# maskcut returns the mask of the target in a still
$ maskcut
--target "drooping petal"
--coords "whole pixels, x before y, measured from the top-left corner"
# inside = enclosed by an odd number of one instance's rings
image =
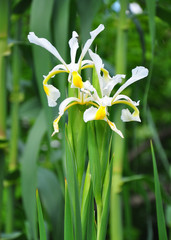
[[[67,98],[63,101],[61,103],[59,107],[59,115],[63,115],[66,109],[66,108],[70,103],[75,102],[80,102],[80,99],[79,99],[75,97],[70,97],[68,98]]]
[[[48,105],[51,107],[53,107],[57,105],[57,102],[56,102],[60,96],[60,94],[59,90],[52,85],[46,84],[43,85],[44,89],[44,90],[47,96],[48,101]]]
[[[94,31],[90,32],[91,38],[87,40],[82,50],[82,52],[79,59],[78,63],[80,64],[80,63],[84,57],[91,45],[94,40],[99,33],[104,30],[104,25],[100,24]]]
[[[139,113],[134,113],[136,112],[131,113],[128,109],[123,109],[122,112],[121,119],[123,122],[136,121],[141,122],[141,120],[139,116]]]
[[[93,65],[93,62],[90,60],[83,60],[81,63],[81,68],[86,68],[86,64],[87,65],[90,66],[88,65]]]
[[[83,115],[83,120],[86,122],[90,121],[95,120],[95,117],[98,110],[98,108],[96,108],[92,106],[86,110]]]
[[[59,132],[59,128],[58,124],[61,117],[60,114],[53,122],[54,132],[52,133],[52,137],[53,136],[57,133]]]
[[[125,99],[128,103],[133,104],[135,106],[139,106],[139,102],[141,101],[134,102],[136,101],[133,101],[132,99],[125,95],[121,94],[119,95],[114,99],[113,103],[117,102],[117,101]]]
[[[55,66],[49,73],[60,70],[64,70],[64,71],[68,72],[68,70],[65,65],[61,64],[59,64]]]
[[[69,41],[70,50],[71,62],[73,65],[75,63],[75,59],[77,50],[79,46],[78,43],[78,38],[77,40],[78,35],[74,30],[72,33],[72,37]]]
[[[118,95],[127,87],[133,83],[147,76],[148,74],[148,69],[142,66],[140,66],[136,67],[136,68],[132,70],[132,77],[128,80],[119,88],[115,94],[114,93],[113,99],[115,99],[117,95]]]
[[[107,120],[106,120],[109,125],[111,129],[121,136],[123,139],[124,137],[121,131],[117,129],[116,125],[112,122],[111,121],[110,122],[108,118]]]
[[[44,38],[40,38],[36,36],[34,32],[30,32],[28,36],[28,40],[32,43],[33,43],[46,49],[50,52],[62,63],[66,66],[67,66],[67,65],[60,55],[56,48],[46,39]]]

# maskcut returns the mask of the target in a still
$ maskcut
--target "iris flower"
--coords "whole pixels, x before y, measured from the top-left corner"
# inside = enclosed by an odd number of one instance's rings
[[[57,74],[63,72],[69,73],[68,77],[68,81],[72,83],[70,87],[75,87],[80,89],[84,87],[84,84],[80,75],[81,69],[90,67],[94,63],[90,60],[83,60],[92,43],[96,37],[100,32],[104,30],[104,27],[101,23],[94,31],[90,32],[90,34],[91,38],[86,41],[85,45],[84,45],[80,56],[78,60],[78,62],[76,62],[76,57],[77,49],[79,48],[78,41],[78,36],[77,32],[73,31],[72,36],[72,37],[69,41],[70,52],[71,62],[70,64],[67,64],[60,55],[56,48],[46,39],[37,37],[34,32],[30,32],[28,36],[29,41],[46,49],[54,55],[61,63],[56,66],[51,70],[47,76],[44,76],[43,86],[48,100],[48,104],[51,108],[57,105],[57,101],[60,96],[60,94],[59,90],[52,85],[48,84],[48,80],[53,77]]]
[[[85,111],[83,117],[85,122],[87,122],[93,120],[103,120],[107,122],[111,128],[111,129],[117,133],[123,138],[123,135],[121,131],[117,129],[115,124],[109,120],[107,116],[109,115],[108,111],[108,107],[109,107],[116,104],[123,104],[127,105],[133,109],[133,113],[130,112],[128,108],[122,110],[121,120],[125,122],[132,121],[136,121],[140,122],[139,111],[137,107],[139,105],[139,101],[137,102],[132,101],[128,96],[121,94],[120,93],[126,88],[133,83],[147,76],[148,75],[148,71],[149,70],[144,67],[140,66],[132,70],[132,74],[131,78],[126,81],[116,92],[111,98],[110,95],[113,89],[117,83],[121,83],[122,79],[125,78],[125,75],[121,75],[119,74],[112,78],[111,79],[108,73],[109,72],[104,72],[103,64],[101,58],[96,54],[89,50],[89,53],[94,63],[97,73],[98,76],[101,93],[101,97],[99,97],[96,90],[94,88],[94,94],[89,98],[92,102],[96,103],[98,107],[96,107],[92,106]],[[101,71],[103,72],[103,76],[101,75]]]
[[[81,105],[90,105],[92,106],[84,111],[83,118],[85,122],[96,120],[103,120],[107,122],[112,130],[119,134],[123,139],[123,135],[121,131],[117,129],[116,125],[108,119],[109,114],[108,111],[108,107],[117,104],[125,104],[133,109],[133,114],[128,109],[122,109],[121,120],[125,122],[130,121],[136,121],[140,122],[139,111],[137,107],[139,105],[139,101],[137,102],[132,101],[129,97],[120,93],[127,87],[133,83],[147,76],[149,71],[144,67],[139,66],[132,70],[132,74],[131,78],[126,81],[116,92],[113,96],[110,96],[112,91],[116,84],[121,83],[122,79],[125,78],[125,75],[119,74],[111,78],[106,68],[105,70],[101,58],[96,54],[89,50],[89,53],[95,66],[97,72],[100,88],[100,92],[98,95],[97,91],[89,81],[84,82],[84,86],[81,90],[78,98],[74,97],[67,98],[60,104],[59,109],[59,116],[55,120],[53,124],[54,128],[54,134],[59,131],[58,123],[60,119],[66,110],[71,107],[78,104]],[[100,75],[102,71],[103,75]]]

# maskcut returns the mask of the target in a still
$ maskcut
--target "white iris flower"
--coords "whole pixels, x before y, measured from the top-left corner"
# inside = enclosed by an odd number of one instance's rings
[[[113,131],[117,132],[122,138],[123,136],[122,132],[117,129],[115,124],[108,119],[107,115],[109,115],[107,110],[109,106],[120,103],[125,104],[131,107],[134,111],[132,114],[128,109],[123,109],[122,111],[121,120],[125,122],[132,121],[136,121],[140,122],[139,111],[137,107],[139,104],[139,100],[137,103],[133,101],[128,97],[126,95],[120,94],[124,89],[133,83],[147,76],[148,75],[148,71],[149,70],[144,67],[136,67],[136,68],[132,70],[132,77],[123,84],[116,92],[113,97],[109,97],[112,91],[116,84],[121,82],[123,77],[124,79],[126,75],[116,75],[115,77],[111,78],[105,69],[105,71],[104,72],[103,64],[101,58],[96,54],[89,50],[89,53],[94,63],[97,73],[99,80],[100,88],[102,97],[100,98],[97,93],[96,89],[94,89],[94,92],[89,99],[90,100],[95,103],[96,103],[98,107],[96,107],[92,106],[85,111],[83,117],[85,122],[87,122],[93,120],[103,120],[107,122]],[[101,76],[101,71],[103,72],[103,76]],[[92,89],[88,90],[92,91]]]
[[[69,41],[70,52],[71,62],[70,64],[67,64],[60,55],[56,48],[46,39],[37,37],[34,32],[30,32],[28,36],[29,41],[46,49],[54,55],[61,63],[56,66],[51,70],[47,76],[44,76],[43,86],[48,99],[48,105],[52,107],[57,105],[56,101],[60,96],[59,90],[54,87],[54,86],[47,84],[48,80],[53,77],[57,74],[62,72],[66,72],[69,74],[68,79],[68,81],[72,83],[71,87],[75,87],[80,89],[84,87],[84,85],[82,79],[80,75],[81,69],[89,67],[89,66],[92,67],[93,62],[90,60],[83,60],[92,43],[96,37],[100,32],[104,30],[104,27],[101,23],[94,31],[90,32],[90,34],[91,38],[86,41],[85,45],[84,45],[80,56],[78,60],[78,62],[76,62],[76,55],[78,47],[79,47],[78,42],[78,36],[77,32],[73,31],[72,36],[72,37]]]

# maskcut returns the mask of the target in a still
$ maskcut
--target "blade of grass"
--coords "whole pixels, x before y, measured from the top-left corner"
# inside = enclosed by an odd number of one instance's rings
[[[65,216],[64,231],[64,240],[69,240],[67,239],[74,240],[73,231],[73,226],[72,221],[71,210],[70,201],[68,189],[68,185],[66,179],[65,182]]]
[[[81,220],[80,206],[81,206],[79,198],[78,184],[76,174],[76,170],[73,150],[69,141],[68,134],[68,129],[66,125],[66,132],[65,130],[66,136],[66,177],[68,185],[68,188],[71,205],[72,211],[72,216],[74,227],[75,239],[79,239],[80,240],[82,239]]]
[[[8,0],[1,0],[0,3],[0,14],[1,18],[0,23],[0,157],[1,155],[0,164],[0,233],[1,231],[2,219],[1,215],[3,203],[3,183],[4,175],[5,157],[7,145],[6,132],[6,78],[5,74],[6,70],[5,57],[7,49],[7,45],[8,25]]]
[[[44,168],[40,167],[38,169],[38,187],[41,198],[41,202],[48,216],[48,218],[52,227],[52,234],[54,239],[63,239],[63,216],[64,200],[62,194],[61,187],[57,177],[54,173],[54,172]]]
[[[43,216],[41,204],[40,202],[38,190],[36,190],[36,196],[37,206],[38,218],[39,232],[40,236],[40,240],[46,240],[46,234],[44,221]]]
[[[156,202],[157,218],[158,230],[159,240],[166,240],[168,239],[167,236],[165,220],[163,208],[161,192],[160,187],[160,183],[158,173],[156,162],[155,154],[154,151],[152,141],[150,142],[151,146],[151,150],[153,165],[154,174],[155,192]]]
[[[32,239],[37,240],[36,214],[36,198],[35,194],[37,185],[37,165],[36,163],[39,151],[40,151],[40,145],[43,137],[46,131],[46,127],[45,116],[43,110],[41,110],[37,118],[35,123],[31,129],[29,133],[23,155],[21,159],[21,181],[22,195],[24,207],[28,221],[29,221],[30,229],[30,234],[32,237]]]
[[[165,152],[165,150],[164,150],[159,137],[158,134],[155,124],[152,117],[150,109],[148,109],[147,113],[147,117],[148,123],[150,127],[152,134],[154,143],[155,143],[157,149],[158,155],[159,155],[164,168],[165,168],[165,170],[169,177],[171,177],[169,171],[170,165],[169,167],[169,162],[167,156]]]

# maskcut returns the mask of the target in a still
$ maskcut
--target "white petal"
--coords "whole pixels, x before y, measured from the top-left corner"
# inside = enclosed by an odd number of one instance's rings
[[[106,96],[104,97],[101,99],[100,99],[102,107],[103,106],[111,106],[111,103],[113,98],[111,97]]]
[[[112,122],[107,119],[108,120],[106,120],[109,125],[111,129],[121,136],[123,139],[124,137],[121,131],[117,129],[116,125]]]
[[[132,113],[127,109],[123,109],[122,112],[121,119],[123,122],[136,121],[141,122],[139,115],[134,116],[134,113]]]
[[[71,98],[67,98],[63,101],[61,103],[59,107],[59,115],[63,115],[66,107],[69,105],[67,104],[71,104],[70,103],[75,101],[76,102],[80,102],[80,99],[79,99],[75,97],[69,97]]]
[[[78,43],[78,38],[77,40],[78,34],[74,31],[73,30],[72,37],[69,41],[70,50],[71,62],[71,63],[75,63],[75,59],[77,50],[79,46]]]
[[[109,77],[109,81],[106,85],[103,90],[103,94],[106,95],[108,95],[109,96],[111,92],[116,85],[116,84],[121,83],[123,78],[125,78],[125,75],[121,74],[119,74],[115,76],[110,79]]]
[[[60,70],[64,70],[67,71],[66,65],[65,67],[63,64],[59,64],[55,66],[49,73]]]
[[[35,34],[34,32],[30,32],[28,36],[28,39],[30,42],[40,46],[46,49],[50,52],[62,63],[66,66],[66,64],[64,60],[62,58],[57,50],[47,39],[43,38],[38,38]]]
[[[92,59],[94,63],[98,77],[101,91],[101,92],[103,96],[103,79],[100,73],[101,73],[101,68],[105,67],[104,66],[102,60],[99,55],[91,51],[91,49],[89,49],[89,52],[90,56]]]
[[[113,97],[115,99],[117,95],[118,95],[127,87],[133,83],[147,76],[148,74],[148,69],[144,67],[140,66],[132,70],[132,77],[123,84],[117,91]]]
[[[44,85],[47,89],[48,87],[49,93],[47,96],[48,101],[48,105],[51,107],[53,107],[57,105],[57,102],[56,102],[60,96],[60,94],[59,90],[52,85],[44,84],[46,85]]]
[[[91,92],[96,91],[96,90],[91,83],[87,80],[88,81],[84,82],[84,89],[85,89]]]
[[[83,60],[81,63],[81,67],[84,67],[86,65],[92,65],[94,63],[90,60]]]
[[[92,106],[93,107],[88,108],[84,113],[83,118],[85,122],[87,122],[95,119],[95,116],[97,112],[98,108],[96,108]]]
[[[94,31],[90,32],[91,38],[87,40],[87,41],[84,46],[78,62],[80,63],[84,57],[91,45],[94,40],[99,33],[104,30],[104,25],[100,24]]]

